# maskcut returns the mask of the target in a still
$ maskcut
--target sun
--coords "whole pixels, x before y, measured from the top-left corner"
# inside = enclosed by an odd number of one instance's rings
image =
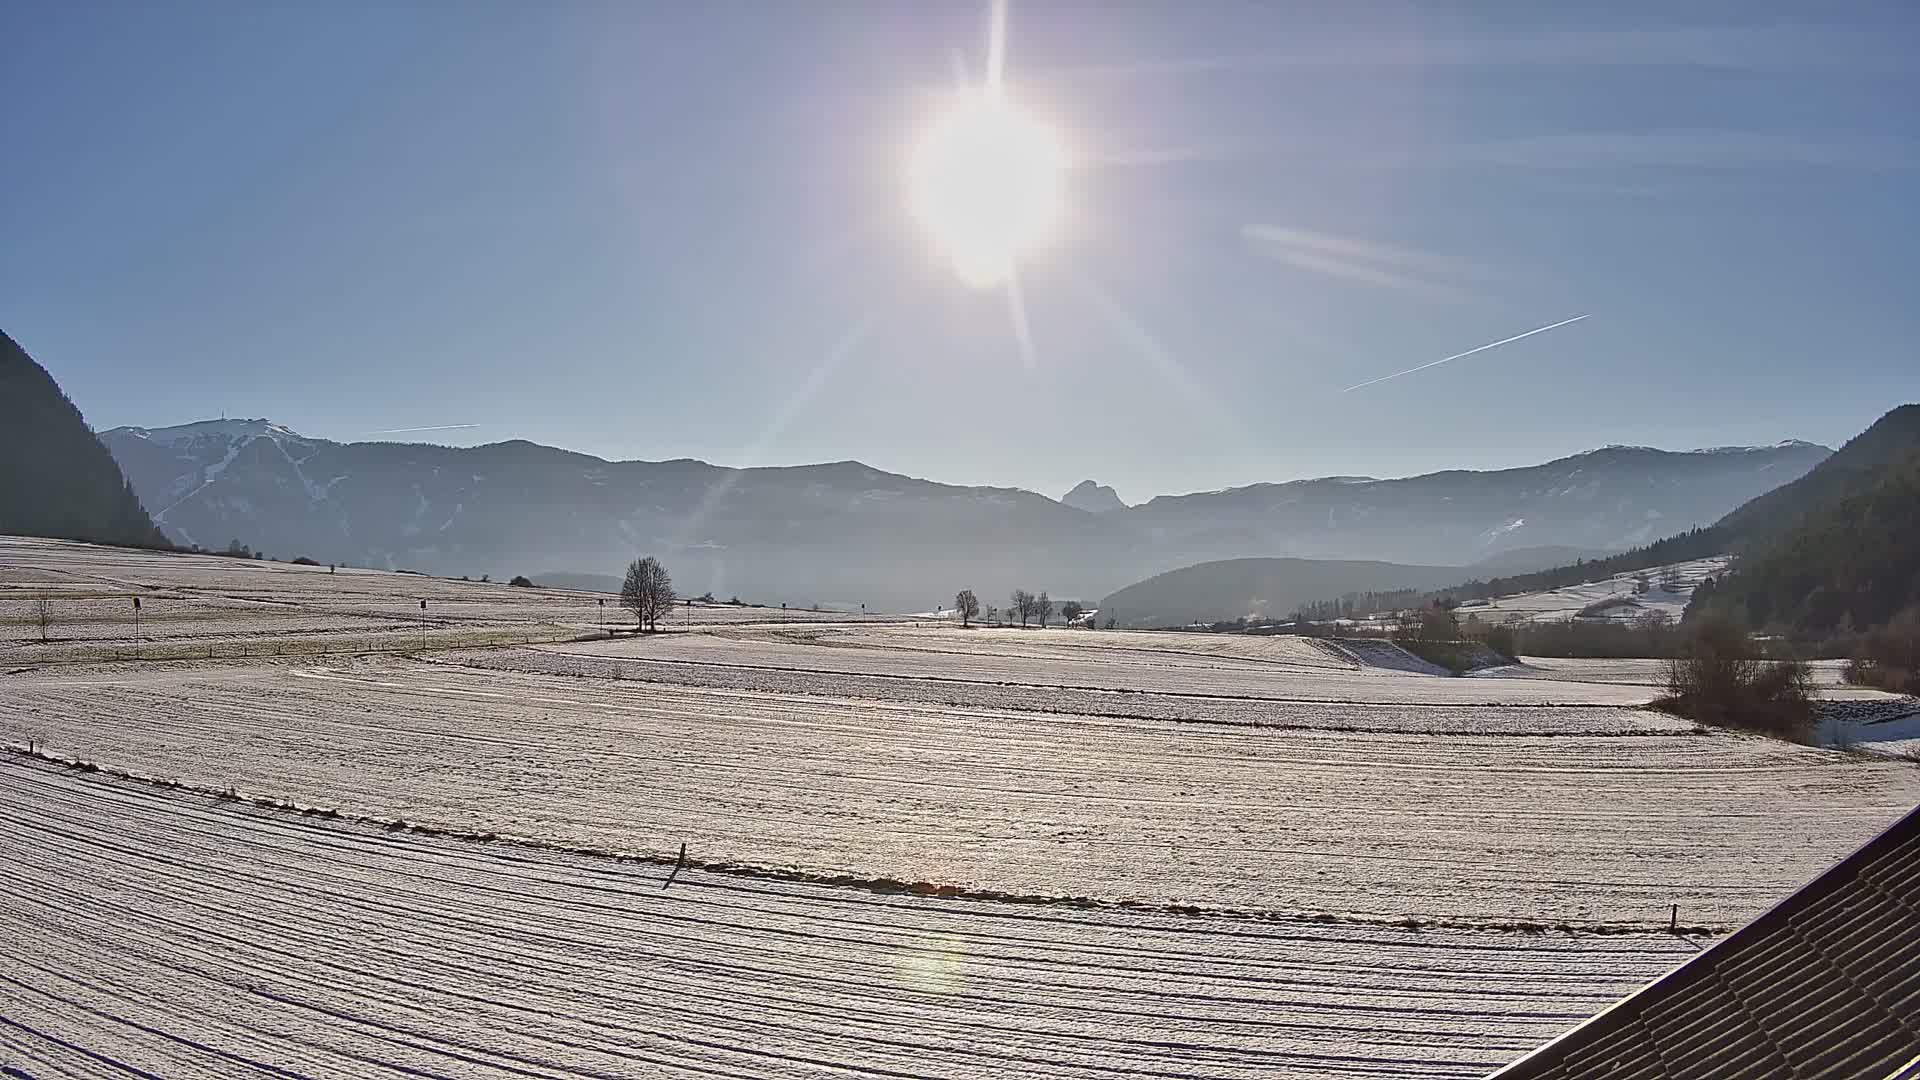
[[[908,205],[913,218],[929,232],[936,247],[966,284],[984,288],[1004,281],[1012,274],[1016,261],[1042,248],[1052,236],[1062,215],[1069,158],[1056,135],[996,87],[967,93],[945,109],[913,147],[907,167]]]

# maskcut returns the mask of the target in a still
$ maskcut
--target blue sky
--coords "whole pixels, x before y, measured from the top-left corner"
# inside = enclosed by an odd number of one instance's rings
[[[612,457],[779,464],[850,458],[932,479],[1060,491],[1092,476],[1128,497],[1328,474],[1390,475],[1526,464],[1616,441],[1683,448],[1804,438],[1836,444],[1920,390],[1912,321],[1920,253],[1920,14],[1910,5],[1370,5],[1013,3],[1005,66],[1010,92],[1057,128],[1075,160],[1062,233],[1019,273],[1034,353],[1019,348],[1004,292],[963,287],[907,218],[902,178],[907,148],[955,77],[984,63],[984,4],[16,3],[0,8],[9,61],[0,70],[0,324],[53,372],[97,427],[263,415],[313,435],[352,440],[383,429],[477,424],[424,437],[463,443],[525,438]],[[1588,320],[1352,393],[1342,388],[1584,312]]]

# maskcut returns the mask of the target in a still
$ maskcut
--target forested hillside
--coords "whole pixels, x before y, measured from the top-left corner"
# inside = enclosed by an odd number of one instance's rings
[[[1916,508],[1920,492],[1920,407],[1912,403],[1892,410],[1806,474],[1740,506],[1710,527],[1691,530],[1615,556],[1527,574],[1472,581],[1443,591],[1453,599],[1474,599],[1559,588],[1634,570],[1726,553],[1736,555],[1735,571],[1714,588],[1696,592],[1692,611],[1709,604],[1738,612],[1750,626],[1811,638],[1883,625],[1899,610],[1920,600],[1920,544]]]
[[[1910,450],[1901,458],[1869,473],[1848,473],[1848,485],[1865,488],[1823,508],[1794,518],[1796,523],[1737,563],[1737,569],[1708,594],[1696,596],[1695,604],[1735,611],[1756,628],[1781,628],[1798,637],[1817,637],[1882,626],[1904,608],[1920,603],[1920,450]]]
[[[1733,544],[1729,534],[1719,526],[1699,528],[1615,555],[1532,572],[1472,581],[1444,590],[1445,595],[1456,600],[1479,599],[1560,588],[1606,577],[1618,573],[1723,554]]]
[[[1882,483],[1888,468],[1904,460],[1920,446],[1920,403],[1896,407],[1803,476],[1755,498],[1727,514],[1716,525],[1746,549],[1757,550],[1766,543],[1784,536],[1812,515],[1818,515],[1853,496],[1875,490]]]
[[[134,546],[163,546],[167,542],[144,509],[115,462],[52,377],[9,336],[0,331],[0,533],[64,538]]]

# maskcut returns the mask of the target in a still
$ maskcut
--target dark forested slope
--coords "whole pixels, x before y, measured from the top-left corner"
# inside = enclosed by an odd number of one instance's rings
[[[9,336],[0,331],[0,533],[53,537],[136,546],[160,546],[166,543],[113,459],[51,376]]]

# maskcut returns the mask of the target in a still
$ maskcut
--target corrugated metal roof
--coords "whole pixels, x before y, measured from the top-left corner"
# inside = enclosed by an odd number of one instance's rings
[[[1884,1080],[1904,1076],[1920,1053],[1920,813],[1920,807],[1766,913],[1661,979],[1545,1046],[1493,1074],[1489,1080],[1748,1080],[1822,1077]]]

